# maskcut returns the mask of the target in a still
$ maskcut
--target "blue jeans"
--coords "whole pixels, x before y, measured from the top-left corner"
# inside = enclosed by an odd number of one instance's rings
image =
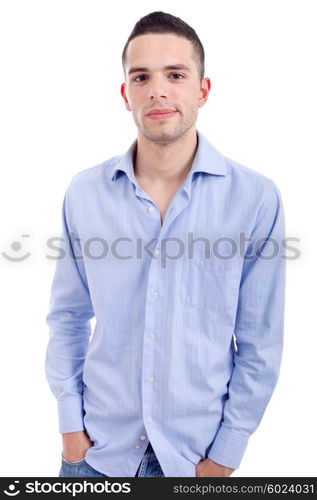
[[[59,473],[59,477],[110,477],[91,467],[84,459],[78,462],[68,462],[62,455],[62,464]],[[149,443],[136,473],[135,477],[165,477],[150,442]]]

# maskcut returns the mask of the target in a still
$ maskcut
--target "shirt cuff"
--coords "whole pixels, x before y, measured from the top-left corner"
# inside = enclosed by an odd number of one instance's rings
[[[59,400],[57,401],[58,407],[59,429],[59,433],[66,433],[80,431],[85,429],[83,421],[83,399],[81,395],[69,397],[65,399]]]
[[[214,441],[207,456],[209,458],[215,462],[226,467],[237,469],[239,466],[248,443],[249,436],[232,430],[225,426],[221,425]]]

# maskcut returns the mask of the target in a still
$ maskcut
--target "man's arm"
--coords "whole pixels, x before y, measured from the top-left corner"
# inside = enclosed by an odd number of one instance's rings
[[[80,243],[74,242],[74,237],[70,237],[70,233],[73,231],[71,218],[70,203],[70,189],[68,189],[63,200],[62,215],[62,233],[63,241],[60,247],[64,256],[57,261],[51,292],[50,308],[46,320],[50,331],[46,354],[45,367],[47,380],[53,393],[57,400],[60,433],[68,433],[84,430],[83,419],[83,383],[82,376],[85,359],[89,343],[91,330],[90,319],[94,316],[94,312],[89,293],[83,260],[73,258],[81,255]]]
[[[284,212],[281,197],[277,186],[271,181],[267,194],[259,210],[252,236],[252,241],[247,251],[250,256],[250,249],[254,249],[255,257],[248,260],[245,255],[241,280],[235,330],[237,350],[234,354],[234,367],[228,388],[228,396],[224,408],[223,419],[207,457],[215,462],[229,468],[238,468],[246,448],[249,436],[257,429],[278,380],[283,346],[284,312],[285,278],[285,258],[282,258],[282,241],[285,237],[285,227]],[[273,254],[276,246],[278,255],[270,259],[264,258]],[[267,238],[274,239],[275,243],[266,240]],[[260,246],[259,239],[263,239]]]

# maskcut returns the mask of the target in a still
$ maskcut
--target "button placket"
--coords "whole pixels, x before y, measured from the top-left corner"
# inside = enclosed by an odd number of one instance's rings
[[[159,264],[160,258],[151,258],[148,273],[148,280],[146,296],[143,347],[142,373],[146,375],[142,378],[142,401],[143,415],[145,426],[150,440],[151,425],[153,420],[155,421],[155,415],[153,415],[153,407],[155,407],[155,379],[153,375],[156,372],[155,367],[155,353],[156,343],[150,342],[157,338],[156,330],[157,326],[157,322],[163,312],[160,308],[162,303],[160,297],[164,290],[161,290],[161,276]],[[186,195],[180,190],[176,197],[178,201],[178,207],[175,203],[175,200],[165,216],[162,224],[157,208],[151,205],[146,208],[148,214],[153,214],[154,219],[150,219],[155,222],[152,232],[157,232],[151,236],[156,239],[156,245],[152,252],[155,257],[160,256],[160,243],[174,219],[185,207],[189,201]]]

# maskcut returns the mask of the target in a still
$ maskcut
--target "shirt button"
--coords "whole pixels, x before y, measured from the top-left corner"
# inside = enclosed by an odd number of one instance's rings
[[[159,255],[160,254],[160,250],[159,249],[155,249],[154,252],[155,255]]]
[[[151,339],[152,339],[156,338],[156,334],[154,333],[153,333],[149,335]]]
[[[153,206],[151,206],[147,208],[147,210],[150,214],[151,213],[155,210]]]
[[[154,381],[154,377],[153,376],[149,376],[148,379],[151,383],[152,382]]]
[[[136,443],[135,448],[140,448],[142,446],[138,444],[137,445]]]
[[[151,423],[152,421],[152,419],[150,415],[148,418],[147,416],[147,422]]]
[[[146,436],[142,435],[141,437],[140,435],[140,440],[145,440],[146,438]]]
[[[158,296],[158,292],[155,290],[154,289],[151,293],[151,294],[153,297],[157,297]]]

